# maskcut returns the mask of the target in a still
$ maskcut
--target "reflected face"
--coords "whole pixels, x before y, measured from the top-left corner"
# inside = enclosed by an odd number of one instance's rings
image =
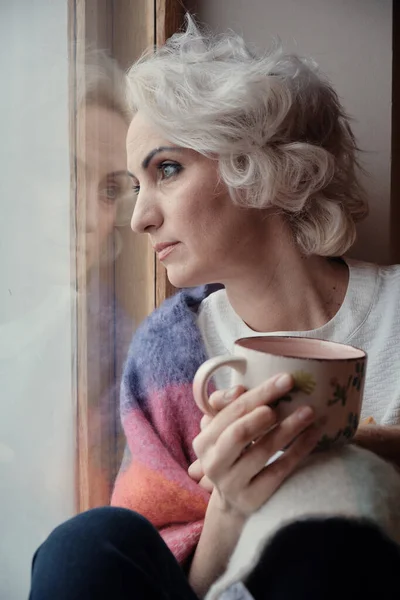
[[[229,279],[239,277],[241,270],[256,259],[257,240],[265,244],[265,225],[259,210],[240,208],[233,203],[226,186],[220,179],[217,160],[206,157],[190,149],[179,147],[170,143],[140,112],[135,115],[129,128],[127,139],[128,169],[132,173],[137,196],[131,224],[133,231],[148,234],[160,260],[165,264],[170,282],[177,287],[187,287],[215,282],[226,283]]]
[[[81,246],[86,247],[86,268],[89,268],[98,261],[106,241],[113,229],[119,205],[132,196],[132,182],[126,171],[126,146],[125,142],[128,127],[121,115],[102,107],[90,106],[86,109],[85,122],[85,143],[77,148],[77,169],[85,185],[78,186],[83,196],[78,201],[78,253]]]

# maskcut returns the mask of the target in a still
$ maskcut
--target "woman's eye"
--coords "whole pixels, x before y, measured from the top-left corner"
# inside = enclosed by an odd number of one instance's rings
[[[168,179],[175,175],[177,175],[182,169],[181,165],[177,163],[167,162],[163,162],[158,166],[158,170],[160,171],[162,175],[162,179]]]
[[[120,187],[116,185],[110,185],[100,190],[100,197],[110,204],[113,204],[118,198],[121,192]]]
[[[178,163],[167,161],[160,163],[156,168],[160,175],[161,180],[165,180],[177,175],[181,171],[183,167]],[[140,191],[140,185],[132,185],[132,190],[134,195],[138,195]]]

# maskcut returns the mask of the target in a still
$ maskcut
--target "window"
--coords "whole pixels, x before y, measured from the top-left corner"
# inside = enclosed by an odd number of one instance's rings
[[[106,50],[122,69],[126,69],[145,49],[155,43],[162,43],[182,23],[184,7],[178,2],[138,0],[119,3],[88,1],[81,3],[74,1],[69,3],[70,57],[71,162],[72,178],[71,200],[76,239],[75,277],[76,281],[76,331],[75,346],[77,350],[76,377],[78,424],[77,484],[79,509],[83,510],[107,503],[123,451],[123,437],[119,426],[118,403],[119,379],[133,329],[150,312],[172,292],[163,267],[156,265],[153,252],[146,239],[132,235],[129,225],[133,199],[129,196],[129,177],[120,173],[125,169],[123,121],[115,110],[104,111],[103,89],[99,89],[93,96],[91,78],[95,70],[105,71],[104,56],[95,53],[97,49]],[[97,202],[97,215],[90,209],[91,189],[102,181],[120,188],[121,204],[101,211],[101,203]],[[98,149],[105,140],[110,143],[111,152],[94,152],[93,145]],[[82,111],[79,106],[80,99],[88,90],[91,95]],[[119,172],[118,181],[106,181],[107,173]],[[94,240],[91,221],[93,217],[100,235]],[[96,114],[95,108],[103,107],[101,114]],[[101,246],[93,249],[89,246],[94,243]],[[113,98],[114,107],[119,102]]]
[[[0,376],[3,408],[0,421],[0,484],[2,503],[0,514],[0,598],[19,600],[28,596],[32,554],[54,527],[79,511],[109,503],[111,489],[123,452],[124,440],[119,426],[118,393],[120,374],[132,333],[143,318],[171,291],[147,241],[131,234],[129,224],[132,201],[126,169],[124,130],[127,125],[117,111],[109,108],[100,87],[92,83],[107,54],[124,71],[145,48],[165,39],[181,23],[184,9],[178,0],[68,0],[35,0],[31,2],[6,2],[0,7],[0,31],[6,53],[3,67],[4,83],[1,96],[2,160],[1,262],[0,323]]]

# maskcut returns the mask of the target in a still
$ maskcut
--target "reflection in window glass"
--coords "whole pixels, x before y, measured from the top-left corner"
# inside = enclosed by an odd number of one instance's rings
[[[0,10],[0,33],[7,55],[3,61],[4,84],[1,96],[2,215],[0,221],[1,257],[0,320],[0,380],[2,391],[0,422],[0,493],[2,500],[0,515],[0,598],[19,600],[28,596],[31,560],[35,550],[55,526],[82,509],[107,503],[123,449],[118,417],[118,393],[120,374],[135,324],[133,244],[129,224],[133,207],[132,184],[126,169],[125,137],[129,121],[124,95],[124,76],[104,36],[85,28],[84,14],[77,15],[65,1],[36,0],[32,2],[2,3]],[[104,8],[98,8],[96,17],[100,23]],[[84,32],[82,39],[75,38],[79,30]],[[129,273],[129,288],[123,283]]]
[[[75,109],[74,115],[75,137],[71,140],[74,180],[72,203],[75,210],[76,242],[76,264],[77,320],[76,339],[77,361],[78,443],[78,482],[79,508],[84,509],[108,502],[114,477],[118,442],[118,404],[119,374],[132,332],[132,320],[115,293],[115,262],[123,250],[123,241],[120,229],[129,225],[134,199],[131,177],[128,173],[125,142],[129,123],[129,112],[126,103],[125,76],[118,63],[103,51],[88,50],[84,45],[76,62],[71,85],[74,93]]]
[[[73,323],[72,319],[70,190],[68,116],[67,8],[64,2],[11,2],[6,2],[0,7],[0,35],[7,54],[3,56],[3,82],[1,97],[1,119],[2,207],[0,225],[0,236],[2,243],[0,309],[1,320],[0,351],[0,380],[2,392],[0,427],[0,493],[2,500],[0,515],[0,597],[15,600],[26,599],[32,553],[53,526],[73,512],[75,507],[74,468],[75,450],[73,388],[71,369]]]

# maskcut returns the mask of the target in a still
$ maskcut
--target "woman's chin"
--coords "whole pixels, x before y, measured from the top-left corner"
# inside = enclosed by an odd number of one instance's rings
[[[207,278],[203,276],[198,273],[184,269],[177,268],[177,266],[167,266],[167,275],[168,279],[172,286],[179,288],[187,288],[200,286],[208,283]]]

